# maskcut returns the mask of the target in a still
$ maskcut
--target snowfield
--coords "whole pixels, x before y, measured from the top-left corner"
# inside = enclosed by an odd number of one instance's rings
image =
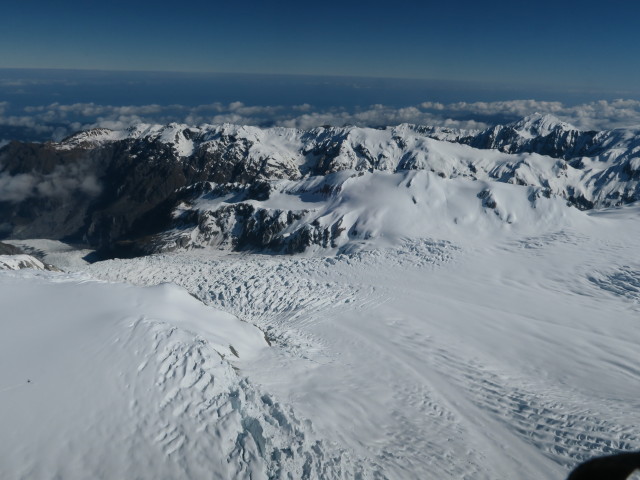
[[[172,281],[183,286],[207,303],[229,311],[265,329],[274,345],[252,360],[239,362],[239,370],[311,422],[325,439],[347,447],[374,467],[374,478],[564,478],[567,468],[592,455],[640,448],[638,385],[638,314],[640,266],[636,260],[639,208],[633,207],[586,216],[580,227],[567,227],[534,236],[507,236],[480,244],[465,235],[457,241],[411,240],[401,247],[326,258],[289,258],[234,255],[216,258],[196,253],[97,263],[89,269],[94,276],[143,284]]]
[[[0,441],[0,477],[4,479],[51,478],[268,478],[283,469],[301,479],[310,467],[313,454],[326,452],[328,458],[313,460],[324,473],[349,467],[349,457],[341,461],[342,451],[324,448],[321,440],[316,440],[306,423],[297,421],[286,406],[253,388],[238,372],[237,361],[253,359],[269,346],[261,331],[229,314],[205,306],[175,285],[165,284],[147,288],[102,283],[78,274],[39,274],[6,272],[0,275],[3,314],[0,347],[0,422],[3,426]],[[269,454],[285,457],[277,466],[264,457],[268,442]]]
[[[3,312],[1,360],[2,478],[287,478],[287,472],[295,478],[563,478],[571,465],[592,455],[640,448],[640,405],[638,399],[640,267],[636,257],[640,209],[634,206],[582,216],[582,222],[529,236],[504,234],[478,242],[467,231],[457,239],[411,239],[398,246],[329,257],[287,257],[194,252],[96,263],[75,274],[7,272],[0,276]],[[146,288],[94,281],[91,277],[158,287]],[[166,282],[177,283],[214,309],[202,305],[183,290]]]
[[[10,479],[178,479],[563,479],[574,464],[596,455],[640,449],[640,256],[640,204],[581,211],[556,194],[554,185],[501,183],[490,178],[443,177],[433,171],[332,172],[331,194],[319,195],[323,179],[274,180],[268,197],[244,198],[241,193],[200,197],[193,208],[208,212],[228,208],[238,197],[256,208],[304,212],[277,227],[282,239],[308,227],[331,232],[331,242],[312,242],[301,256],[232,253],[228,237],[215,237],[202,222],[169,232],[190,239],[176,252],[86,264],[85,255],[58,242],[39,240],[15,242],[67,273],[14,268],[29,266],[14,258],[0,259],[9,270],[0,271],[0,477]],[[555,160],[532,153],[523,174],[556,165]],[[232,211],[225,219],[232,234],[242,227]],[[449,150],[455,155],[472,148],[458,145]]]

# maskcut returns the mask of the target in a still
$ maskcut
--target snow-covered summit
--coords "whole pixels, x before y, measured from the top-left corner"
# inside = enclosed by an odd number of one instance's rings
[[[92,128],[92,129],[81,131],[73,134],[63,139],[57,146],[58,149],[65,150],[78,147],[90,148],[105,142],[121,140],[128,137],[127,130],[122,130],[118,131],[106,128]]]
[[[535,137],[543,137],[547,136],[553,132],[564,132],[572,130],[579,130],[571,124],[562,121],[552,114],[545,114],[535,113],[526,117],[521,120],[509,125],[515,130],[524,137],[532,138]]]

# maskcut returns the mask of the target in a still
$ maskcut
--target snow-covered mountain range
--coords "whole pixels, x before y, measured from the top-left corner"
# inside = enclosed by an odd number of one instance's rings
[[[0,231],[6,239],[0,250],[0,478],[278,479],[562,479],[575,464],[597,455],[640,450],[639,357],[640,278],[639,131],[581,132],[551,117],[538,115],[480,132],[407,125],[385,128],[262,129],[238,126],[141,125],[124,131],[94,130],[79,133],[59,143],[29,144],[14,142],[0,149]]]
[[[521,222],[499,202],[501,184],[521,185],[516,196],[527,200],[531,208],[561,200],[582,210],[632,203],[640,197],[640,132],[633,130],[583,132],[549,115],[533,115],[513,124],[498,126],[482,131],[465,131],[403,124],[383,129],[348,127],[304,130],[223,125],[140,125],[121,131],[98,129],[80,132],[58,143],[32,144],[13,142],[0,150],[0,190],[1,234],[8,237],[70,239],[102,248],[107,254],[130,255],[179,248],[214,246],[221,248],[297,252],[320,248],[342,248],[383,233],[370,221],[384,210],[402,210],[412,226],[431,221],[433,195],[450,196],[470,195],[469,203],[508,224]],[[378,209],[356,200],[359,191],[371,192],[378,200]]]

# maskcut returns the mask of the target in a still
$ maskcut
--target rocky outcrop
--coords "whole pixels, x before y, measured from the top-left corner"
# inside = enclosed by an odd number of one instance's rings
[[[19,248],[12,245],[6,243],[0,242],[0,255],[17,255],[25,253]]]
[[[6,255],[2,254],[0,257],[0,270],[15,270],[28,269],[48,271],[61,271],[56,267],[45,263],[30,255],[24,254],[16,254]]]

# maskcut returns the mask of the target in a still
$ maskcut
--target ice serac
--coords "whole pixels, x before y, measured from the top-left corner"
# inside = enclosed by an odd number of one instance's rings
[[[560,199],[582,210],[620,205],[636,201],[640,194],[640,132],[633,130],[582,132],[550,115],[534,115],[512,124],[495,126],[484,131],[465,131],[405,124],[388,128],[331,127],[306,130],[229,125],[139,125],[123,130],[95,129],[75,134],[59,143],[33,144],[13,142],[0,150],[0,214],[0,236],[12,238],[44,238],[82,241],[113,255],[135,255],[151,250],[207,245],[233,249],[265,249],[287,252],[306,251],[310,248],[340,248],[351,241],[362,242],[363,223],[369,223],[366,209],[345,200],[355,185],[374,182],[383,174],[404,177],[417,170],[440,178],[489,182],[488,191],[498,184],[512,184],[531,188],[523,195]],[[418,196],[401,189],[407,200],[405,210],[434,208],[419,202]],[[487,207],[491,204],[476,192],[469,200]],[[354,211],[336,213],[337,206],[348,204]],[[394,189],[385,183],[383,197]],[[513,225],[514,216],[504,222]]]

